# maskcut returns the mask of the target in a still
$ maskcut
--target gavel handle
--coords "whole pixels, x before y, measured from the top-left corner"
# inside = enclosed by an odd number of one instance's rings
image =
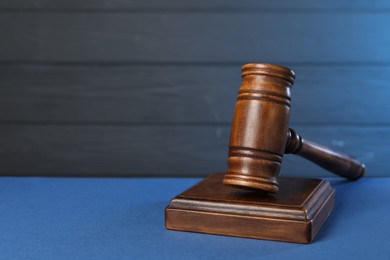
[[[360,178],[364,175],[365,171],[365,167],[363,163],[352,157],[348,155],[335,151],[330,148],[321,145],[302,139],[300,135],[296,133],[294,129],[289,129],[287,136],[287,141],[285,153],[291,153],[299,155],[311,161],[329,171],[346,178],[352,180],[356,180]]]

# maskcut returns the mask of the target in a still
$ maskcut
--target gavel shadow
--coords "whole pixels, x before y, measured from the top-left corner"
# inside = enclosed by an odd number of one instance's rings
[[[276,206],[279,202],[279,201],[275,194],[274,194],[259,190],[252,190],[238,189],[232,193],[237,199],[239,201],[251,201],[253,202],[257,200],[261,200],[262,203],[271,204],[275,204]]]
[[[346,185],[355,183],[349,180],[343,179],[331,179],[329,180],[328,180],[332,187],[336,187],[341,186],[339,187]]]

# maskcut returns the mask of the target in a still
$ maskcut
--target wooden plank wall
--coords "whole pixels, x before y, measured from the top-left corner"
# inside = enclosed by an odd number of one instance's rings
[[[240,82],[240,68],[243,63],[254,61],[270,62],[290,67],[297,73],[297,79],[293,91],[291,126],[295,128],[305,137],[359,157],[367,164],[367,176],[388,176],[390,149],[390,2],[362,0],[352,3],[346,0],[318,1],[301,0],[288,2],[280,0],[264,1],[202,0],[198,1],[158,0],[141,1],[107,0],[85,1],[22,0],[18,1],[0,1],[0,175],[103,176],[204,176],[212,172],[225,170],[228,140],[235,99]],[[327,172],[295,156],[285,155],[282,174],[293,176],[330,176]]]

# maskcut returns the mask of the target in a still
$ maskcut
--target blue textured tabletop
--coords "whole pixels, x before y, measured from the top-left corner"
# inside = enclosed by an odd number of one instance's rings
[[[201,179],[156,178],[152,179],[96,178],[75,178],[1,177],[0,182],[0,259],[195,259],[258,259],[263,256],[269,259],[346,259],[365,259],[373,257],[377,259],[389,259],[390,255],[390,203],[390,178],[368,178],[353,182],[346,182],[339,179],[331,179],[331,184],[336,190],[336,202],[335,209],[312,244],[298,244],[202,234],[166,230],[164,226],[164,210],[171,198]]]

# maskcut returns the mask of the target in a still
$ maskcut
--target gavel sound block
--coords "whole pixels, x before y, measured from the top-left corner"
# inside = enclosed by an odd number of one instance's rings
[[[229,147],[227,172],[212,174],[194,186],[175,197],[165,211],[166,217],[166,225],[167,229],[273,240],[303,243],[308,243],[312,241],[331,212],[334,204],[334,190],[327,181],[316,179],[278,177],[284,153],[292,153],[300,155],[334,173],[351,180],[356,180],[364,175],[364,165],[354,158],[331,149],[305,140],[288,126],[290,113],[290,90],[295,78],[294,73],[288,68],[269,64],[254,63],[244,65],[242,69],[242,84],[238,94],[232,126]]]

